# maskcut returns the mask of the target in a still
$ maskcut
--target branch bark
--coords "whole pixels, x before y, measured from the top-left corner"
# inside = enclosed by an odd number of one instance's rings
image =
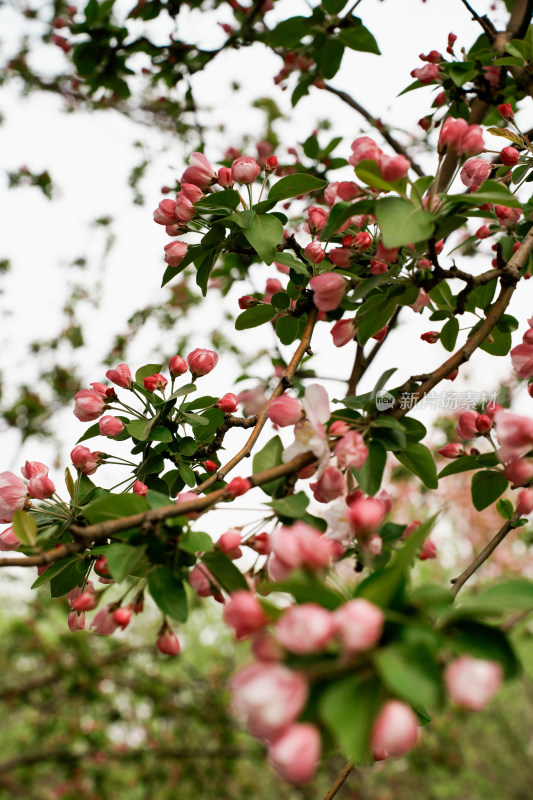
[[[506,522],[472,562],[459,576],[451,581],[453,585],[451,593],[454,600],[460,590],[469,579],[482,565],[490,556],[501,542],[505,539],[508,534],[513,528],[513,524],[514,519]]]

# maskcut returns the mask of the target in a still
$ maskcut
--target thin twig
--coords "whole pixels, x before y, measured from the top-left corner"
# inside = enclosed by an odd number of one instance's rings
[[[354,762],[350,759],[343,768],[326,794],[323,800],[332,800],[337,794],[339,790],[345,782],[348,777],[352,771],[354,767]]]
[[[462,587],[469,579],[491,555],[500,543],[504,540],[507,535],[513,528],[514,519],[506,522],[472,562],[459,576],[451,581],[453,585],[451,593],[454,599]]]

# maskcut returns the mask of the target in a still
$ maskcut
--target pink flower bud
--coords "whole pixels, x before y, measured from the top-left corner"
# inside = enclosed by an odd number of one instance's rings
[[[474,156],[482,152],[485,148],[482,130],[479,125],[469,125],[462,135],[456,147],[456,151],[458,155]]]
[[[99,558],[94,562],[94,569],[97,574],[102,577],[109,577],[110,573],[107,558],[103,556]]]
[[[276,398],[268,405],[267,414],[269,418],[273,423],[283,427],[294,425],[302,419],[303,409],[301,402],[296,398],[284,394]]]
[[[337,347],[341,347],[354,340],[357,331],[357,327],[355,318],[351,319],[341,319],[336,321],[330,330],[334,345]]]
[[[497,108],[498,111],[503,118],[508,121],[512,121],[514,118],[514,113],[511,104],[507,103],[503,103],[505,104],[498,105]]]
[[[307,209],[309,230],[313,236],[314,235],[318,234],[324,227],[326,223],[328,214],[324,209],[316,206],[312,206]]]
[[[337,437],[338,436],[343,436],[350,431],[350,427],[345,421],[341,420],[336,420],[329,426],[329,435]]]
[[[223,616],[225,621],[234,631],[236,640],[245,638],[255,633],[266,625],[269,621],[256,595],[246,590],[239,590],[231,594],[224,607]]]
[[[244,494],[252,488],[252,485],[248,479],[241,477],[235,477],[230,481],[226,487],[226,495],[232,498],[235,498]]]
[[[513,146],[508,146],[503,148],[500,152],[500,158],[503,165],[510,166],[514,166],[518,163],[519,157],[519,153]]]
[[[70,630],[74,633],[80,630],[84,630],[86,621],[85,614],[84,612],[71,611],[68,615],[68,626]]]
[[[118,607],[113,613],[113,620],[118,626],[124,630],[129,624],[131,620],[132,612],[131,608],[125,607]]]
[[[388,325],[386,325],[382,328],[371,337],[380,343],[384,340],[388,332]]]
[[[516,508],[517,514],[520,516],[528,516],[533,510],[533,489],[528,488],[521,491],[518,496],[518,502]]]
[[[438,146],[439,153],[455,149],[457,146],[461,137],[466,131],[468,128],[468,124],[465,119],[460,118],[456,119],[451,117],[447,117],[440,130]]]
[[[381,524],[386,513],[384,505],[379,501],[373,498],[360,497],[349,506],[348,517],[354,529],[357,536],[363,536],[369,533],[373,533]]]
[[[467,411],[459,414],[456,430],[458,436],[464,440],[468,440],[478,436],[479,434],[476,423],[478,415],[477,412],[471,411]]]
[[[0,473],[0,523],[11,522],[15,510],[21,510],[25,505],[28,493],[27,487],[23,481],[11,472],[8,471]]]
[[[492,426],[492,421],[490,417],[486,415],[482,414],[478,414],[476,421],[476,427],[480,434],[484,434],[489,432]]]
[[[124,430],[124,426],[120,419],[110,415],[106,415],[99,420],[99,428],[101,436],[117,436]]]
[[[82,611],[86,611],[94,609],[97,605],[97,599],[95,595],[94,591],[85,590],[75,598],[72,600],[71,605],[74,610]]]
[[[71,452],[71,460],[74,467],[86,475],[93,474],[96,470],[100,462],[100,452],[92,452],[86,447],[82,445],[77,445]]]
[[[473,158],[466,162],[460,173],[460,178],[463,184],[475,192],[487,178],[488,179],[492,170],[492,165],[486,160],[479,158]]]
[[[265,165],[265,169],[267,172],[271,172],[275,170],[277,168],[278,164],[278,158],[275,156],[271,156],[266,159]]]
[[[420,339],[425,342],[433,344],[437,342],[440,337],[440,333],[437,331],[429,331],[420,335]]]
[[[148,486],[136,479],[132,487],[132,491],[136,494],[143,497],[147,494]]]
[[[533,444],[533,420],[501,410],[495,414],[495,420],[496,430],[500,447],[498,454],[501,460],[506,461],[521,457],[530,449]]]
[[[374,604],[362,598],[358,598],[347,602],[334,612],[337,628],[337,632],[341,639],[345,653],[352,655],[372,648],[377,645],[382,633],[384,622],[383,612]]]
[[[242,557],[242,551],[240,546],[241,542],[241,533],[236,529],[232,529],[227,531],[221,535],[216,544],[217,548],[228,556],[232,560]]]
[[[368,249],[372,244],[372,237],[370,233],[366,232],[360,232],[354,236],[354,246],[363,251]]]
[[[182,241],[176,240],[164,246],[165,256],[165,262],[172,267],[178,267],[186,255],[188,250],[188,245]]]
[[[180,194],[178,194],[176,202],[176,216],[179,221],[183,222],[187,222],[193,219],[197,213],[192,202],[186,197]]]
[[[129,389],[132,384],[132,377],[130,369],[127,364],[121,363],[114,369],[108,370],[106,373],[106,377],[113,383],[124,389]]]
[[[424,307],[428,306],[431,301],[424,289],[421,289],[417,298],[415,302],[409,306],[412,310],[416,313],[420,312]]]
[[[298,784],[311,782],[315,776],[321,753],[321,741],[319,732],[313,725],[305,723],[291,725],[273,742],[269,749],[269,761],[274,768],[283,778],[291,783]]]
[[[502,681],[503,673],[501,665],[494,661],[473,658],[467,655],[463,655],[451,663],[446,669],[444,675],[445,684],[449,695],[452,700],[460,705],[473,710],[481,710],[498,690]]]
[[[155,392],[157,390],[164,390],[167,384],[168,384],[168,380],[164,376],[159,373],[154,373],[153,375],[147,376],[143,379],[143,385],[146,390],[151,392]]]
[[[280,645],[290,652],[298,654],[306,654],[322,651],[332,639],[336,632],[336,624],[334,615],[329,611],[314,603],[304,603],[299,605],[291,606],[285,611],[275,627],[275,636]]]
[[[371,137],[362,136],[355,139],[351,144],[352,154],[349,158],[349,162],[352,166],[356,166],[361,161],[368,160],[377,161],[382,153],[381,150]]]
[[[347,286],[347,282],[341,275],[331,272],[327,272],[316,276],[311,279],[309,285],[313,292],[313,301],[316,307],[323,311],[330,311],[336,309],[340,304],[344,296]]]
[[[372,748],[385,750],[390,756],[400,756],[405,754],[417,743],[418,737],[417,719],[411,708],[404,703],[392,700],[387,702],[383,707],[374,724],[372,732]]]
[[[218,184],[224,188],[230,188],[233,186],[234,182],[231,169],[227,167],[221,167],[218,171]]]
[[[361,190],[355,182],[351,181],[340,181],[337,186],[337,194],[340,199],[344,201],[350,201],[361,195]]]
[[[423,547],[419,555],[419,559],[423,561],[429,559],[435,559],[437,556],[437,547],[431,539],[427,539],[424,543]]]
[[[249,665],[240,670],[231,680],[232,703],[235,713],[242,718],[252,734],[258,737],[272,739],[286,729],[298,716],[305,705],[308,693],[307,682],[302,675],[278,663],[266,662]]]
[[[272,533],[270,539],[272,551],[268,564],[270,572],[274,568],[281,581],[290,574],[292,570],[304,567],[309,569],[316,570],[329,566],[333,553],[333,541],[323,536],[320,532],[303,522],[297,522],[292,527],[282,526]]]
[[[346,248],[334,248],[329,251],[328,255],[329,259],[335,266],[344,268],[349,266],[352,260],[353,254],[351,250]]]
[[[180,644],[176,635],[172,631],[167,629],[165,632],[159,635],[156,644],[157,649],[162,653],[171,656],[175,656],[179,654],[180,650]]]
[[[316,242],[312,242],[306,246],[304,250],[304,254],[308,260],[315,264],[321,263],[325,257],[325,252],[320,243]]]
[[[407,158],[401,155],[391,156],[381,155],[379,158],[378,163],[383,179],[388,182],[394,182],[403,179],[407,174],[410,167],[410,163]]]
[[[213,473],[217,471],[218,470],[218,466],[215,462],[211,460],[208,460],[202,463],[205,469],[208,473]]]
[[[100,417],[105,410],[106,404],[100,395],[95,390],[79,390],[74,397],[75,405],[73,414],[82,422],[92,421]]]
[[[240,156],[232,162],[231,173],[233,181],[244,184],[252,184],[256,179],[261,171],[261,167],[253,157],[247,156]]]
[[[199,187],[194,184],[185,183],[181,183],[180,191],[180,195],[188,199],[191,203],[195,203],[199,201],[204,196],[202,191]]]
[[[196,566],[189,572],[189,583],[192,589],[197,593],[199,597],[209,597],[212,593],[212,588],[210,580],[210,575],[205,567],[201,566]]]
[[[18,549],[21,543],[20,541],[14,532],[13,528],[11,526],[6,529],[0,533],[0,551],[9,551]]]
[[[204,376],[211,372],[216,366],[218,362],[218,355],[215,351],[199,348],[197,348],[187,355],[187,362],[190,370],[194,378]]]
[[[439,77],[440,69],[437,64],[429,63],[422,67],[412,70],[410,75],[424,85],[431,83]]]
[[[160,202],[158,208],[153,213],[153,218],[156,223],[167,226],[172,225],[176,223],[176,202],[170,199],[165,199]]]
[[[362,436],[359,432],[351,431],[337,442],[334,451],[339,467],[344,469],[353,468],[357,470],[361,469],[367,458],[368,454],[368,450]]]
[[[181,177],[181,183],[187,183],[195,185],[203,190],[207,189],[212,183],[216,182],[217,176],[213,168],[204,154],[199,152],[194,152],[189,159],[189,167],[186,169]]]
[[[266,532],[262,532],[254,536],[246,541],[247,546],[251,547],[252,549],[260,555],[269,555],[271,551],[270,535]]]
[[[477,230],[475,234],[476,238],[480,239],[481,240],[486,238],[490,236],[490,230],[487,225],[483,225]]]
[[[28,488],[30,496],[36,499],[43,500],[52,496],[55,492],[55,487],[53,482],[46,474],[41,473],[32,477],[29,482]]]
[[[459,443],[450,443],[445,446],[437,451],[440,454],[445,458],[453,459],[459,457],[464,454],[464,450],[463,446]]]
[[[514,226],[518,221],[522,213],[521,209],[517,208],[511,208],[499,205],[495,205],[494,210],[501,225],[504,225],[508,227]]]
[[[21,473],[23,477],[29,480],[39,474],[43,474],[47,475],[49,471],[49,467],[40,462],[34,461],[26,461],[24,466],[21,469]]]
[[[238,408],[238,400],[236,395],[232,393],[227,393],[218,400],[217,405],[223,412],[228,413],[235,413]]]
[[[182,375],[188,370],[187,363],[183,358],[178,355],[176,355],[170,358],[168,366],[171,377],[177,377]]]
[[[521,486],[530,482],[533,477],[533,461],[526,459],[520,458],[511,461],[505,468],[504,473],[505,476],[510,482],[516,486]]]
[[[344,477],[342,473],[334,467],[328,467],[318,481],[309,485],[313,492],[315,500],[322,503],[328,503],[337,498],[345,494],[346,488]]]

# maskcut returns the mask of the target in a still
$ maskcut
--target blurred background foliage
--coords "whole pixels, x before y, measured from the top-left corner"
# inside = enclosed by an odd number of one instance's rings
[[[41,598],[11,610],[5,596],[0,617],[0,696],[2,724],[0,742],[0,798],[91,800],[169,800],[192,797],[202,800],[313,800],[323,798],[345,762],[338,753],[325,762],[313,786],[291,787],[276,778],[268,766],[262,746],[241,730],[228,709],[227,680],[235,666],[235,649],[227,631],[219,621],[219,608],[213,603],[197,608],[182,632],[183,650],[178,658],[163,657],[150,643],[150,628],[155,626],[150,612],[137,620],[136,627],[120,637],[98,637],[86,632],[71,634],[66,627],[66,608]],[[352,773],[337,796],[343,800],[443,800],[501,798],[508,800],[530,800],[533,775],[531,756],[533,745],[533,667],[505,687],[483,713],[447,711],[423,730],[421,744],[406,757]],[[533,665],[533,647],[527,622],[518,622],[515,639],[525,663]],[[240,647],[238,658],[247,658]]]

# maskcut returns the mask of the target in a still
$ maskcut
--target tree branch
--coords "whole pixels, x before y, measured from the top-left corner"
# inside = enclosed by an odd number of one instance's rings
[[[511,520],[507,521],[466,569],[456,578],[451,581],[453,585],[451,592],[453,598],[455,598],[462,587],[490,556],[507,535],[513,528],[513,522],[516,518],[516,516]]]
[[[338,792],[352,771],[354,767],[354,762],[350,759],[343,768],[326,794],[323,800],[332,800],[336,796]]]

